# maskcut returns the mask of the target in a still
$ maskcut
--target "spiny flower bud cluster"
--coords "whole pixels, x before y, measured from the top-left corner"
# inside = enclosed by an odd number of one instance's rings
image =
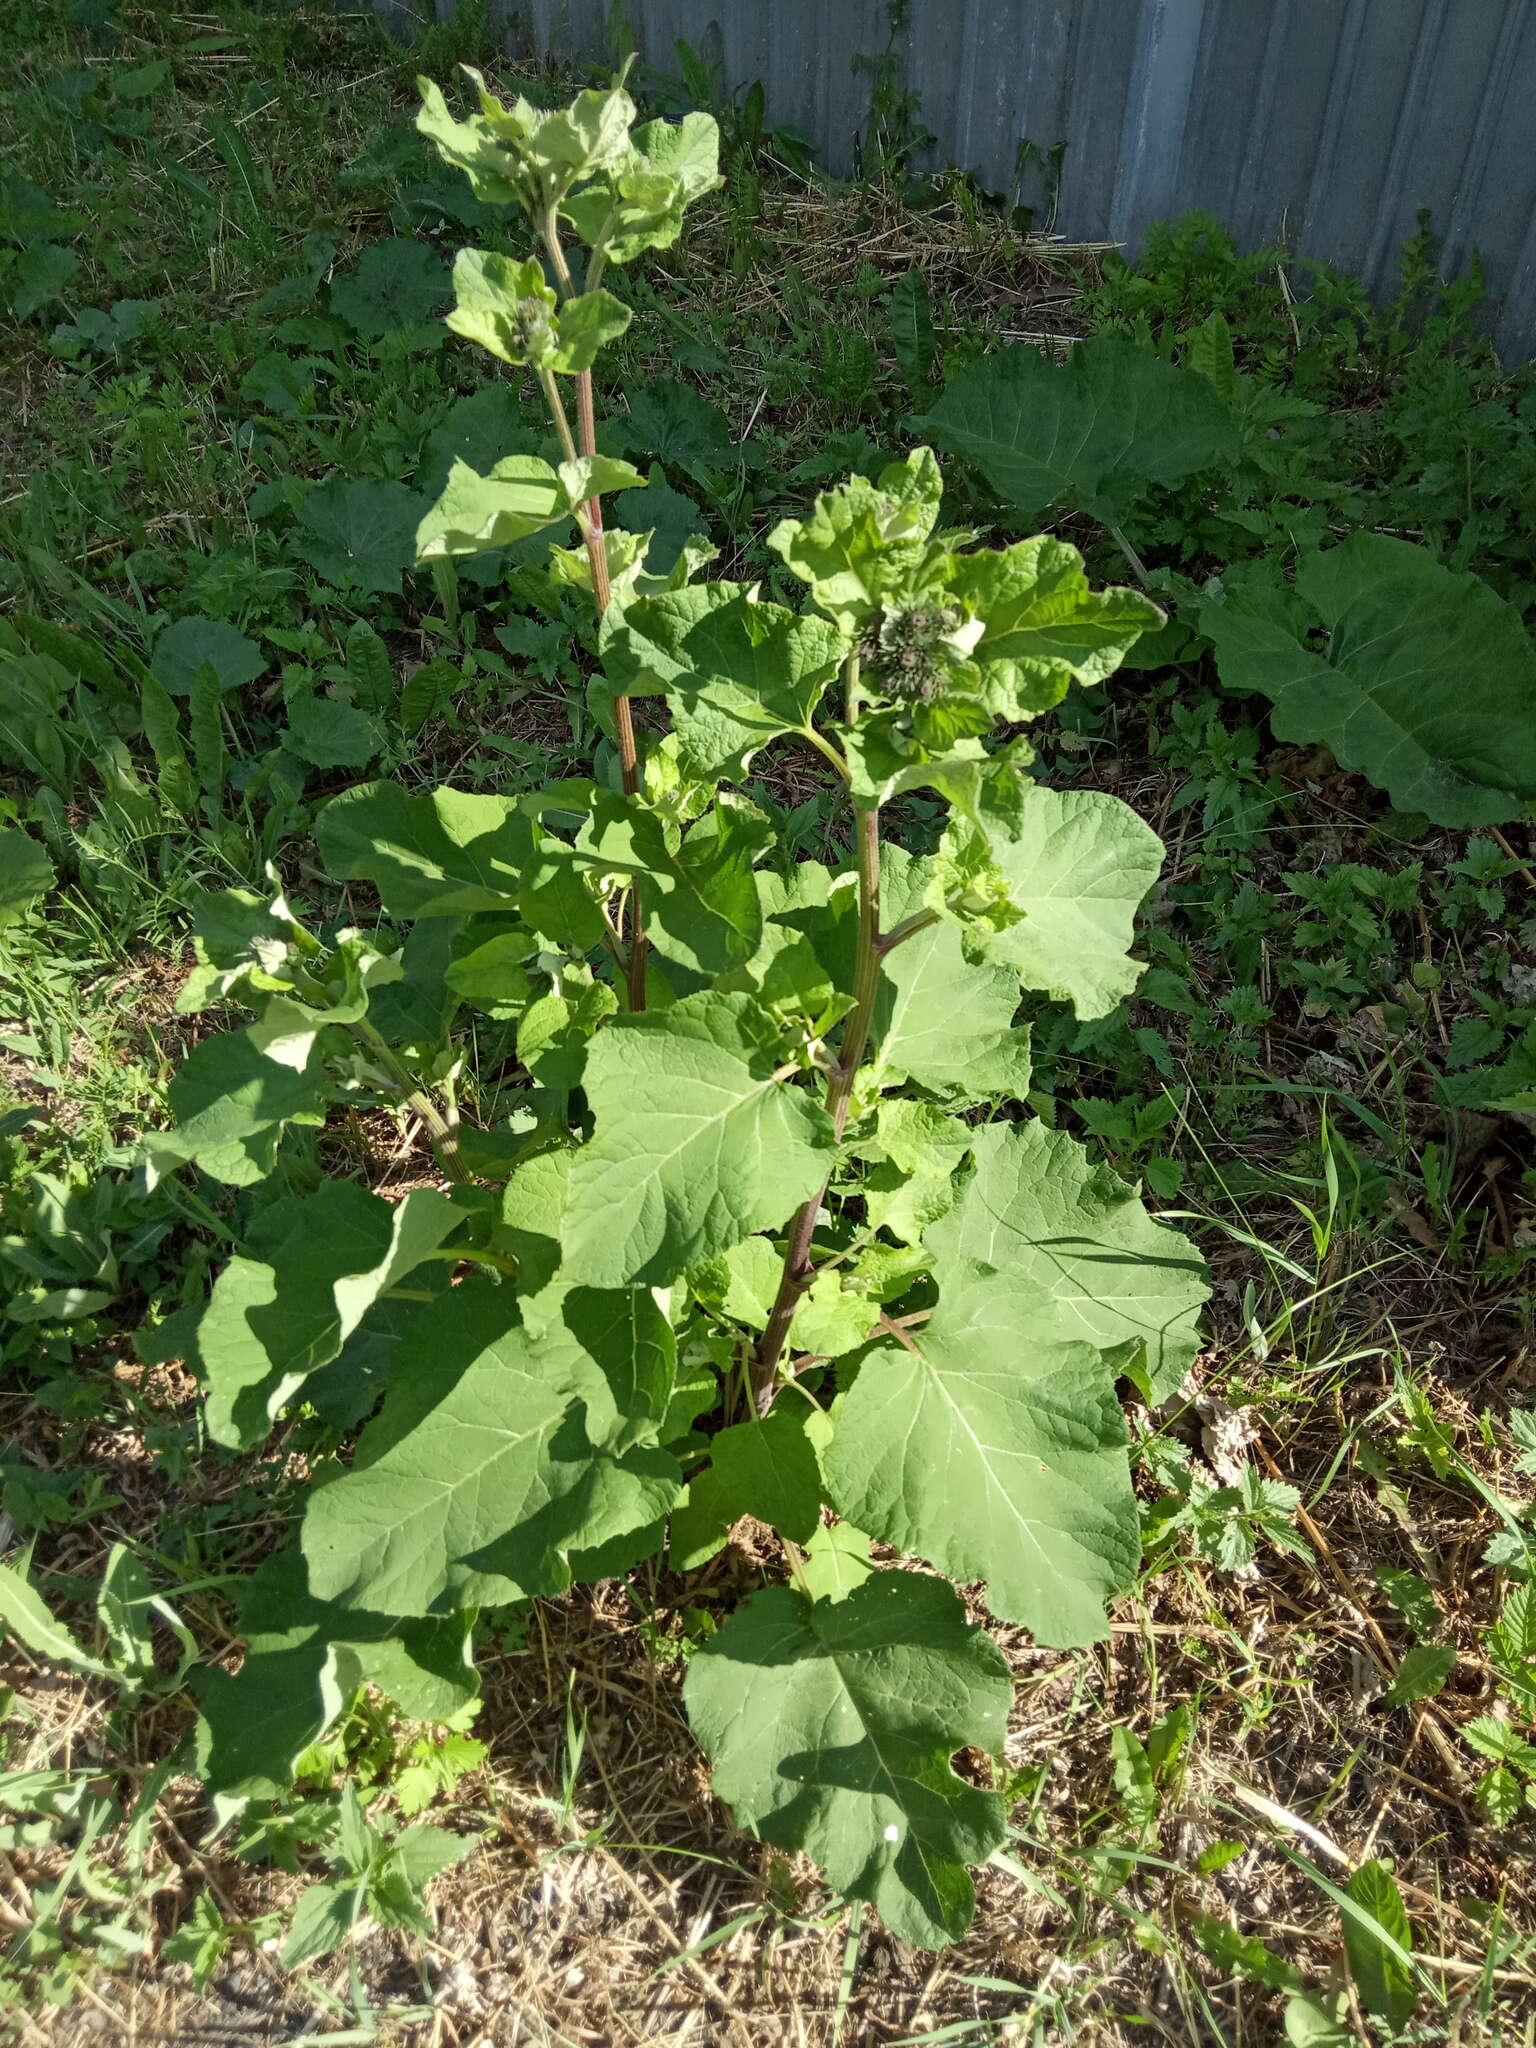
[[[947,641],[961,624],[961,615],[955,608],[919,605],[883,613],[862,638],[859,649],[861,660],[873,684],[888,695],[930,702],[944,685],[955,649]]]

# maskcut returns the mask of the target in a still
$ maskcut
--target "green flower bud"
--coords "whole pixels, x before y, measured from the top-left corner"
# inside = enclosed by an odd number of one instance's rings
[[[871,686],[892,697],[928,703],[947,689],[964,686],[964,676],[956,673],[966,661],[962,614],[952,606],[914,605],[881,612],[861,640],[858,649]]]

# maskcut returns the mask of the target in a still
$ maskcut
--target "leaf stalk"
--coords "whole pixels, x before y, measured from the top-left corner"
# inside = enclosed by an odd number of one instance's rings
[[[474,1177],[463,1155],[456,1118],[443,1116],[419,1079],[399,1058],[374,1026],[365,1018],[360,1018],[351,1027],[401,1091],[407,1106],[421,1121],[426,1128],[448,1178],[459,1183],[469,1183]]]

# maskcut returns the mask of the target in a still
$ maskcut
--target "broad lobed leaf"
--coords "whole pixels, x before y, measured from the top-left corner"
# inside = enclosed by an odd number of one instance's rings
[[[597,1036],[587,1057],[584,1085],[595,1119],[594,1137],[575,1156],[561,1233],[566,1280],[599,1287],[666,1284],[699,1259],[711,1257],[759,1230],[775,1228],[819,1187],[828,1170],[835,1136],[821,1103],[785,1073],[775,1026],[753,997],[705,993],[688,997],[665,1012],[613,1018]]]
[[[424,1721],[447,1721],[476,1695],[468,1617],[457,1613],[425,1620],[339,1609],[310,1594],[302,1556],[287,1550],[268,1559],[243,1586],[239,1595],[240,1627],[248,1643],[244,1663],[234,1676],[214,1666],[201,1667],[191,1679],[201,1707],[195,1746],[199,1771],[214,1798],[285,1798],[298,1760],[327,1731],[361,1683],[377,1685],[407,1716]]]
[[[336,1358],[375,1301],[434,1253],[465,1219],[447,1200],[428,1189],[415,1189],[394,1205],[348,1182],[333,1181],[304,1198],[290,1198],[264,1213],[250,1247],[261,1255],[233,1257],[219,1276],[198,1327],[198,1345],[205,1364],[206,1409],[210,1433],[221,1443],[238,1448],[258,1442],[305,1379]]]
[[[770,844],[771,828],[762,813],[742,804],[722,804],[681,833],[655,812],[603,791],[593,792],[590,820],[576,842],[576,857],[589,873],[643,886],[654,949],[702,976],[721,975],[749,960],[760,944],[763,919],[753,869]]]
[[[700,781],[735,780],[743,775],[757,750],[779,735],[806,728],[845,655],[847,642],[832,624],[757,600],[745,586],[716,582],[633,601],[606,621],[601,644],[605,670],[615,694],[665,694],[679,740],[684,771]]]
[[[720,1549],[731,1526],[746,1515],[755,1516],[798,1544],[809,1542],[819,1524],[822,1484],[816,1439],[825,1433],[825,1420],[819,1409],[804,1401],[778,1401],[766,1416],[720,1430],[710,1441],[710,1463],[690,1480],[687,1500],[671,1516],[669,1555],[675,1569],[696,1570]]]
[[[336,881],[368,880],[377,888],[387,916],[408,919],[514,908],[519,884],[532,863],[536,840],[534,823],[515,799],[445,788],[413,797],[396,783],[379,782],[358,787],[331,801],[316,818],[316,840],[328,871]]]
[[[568,525],[572,513],[568,493],[560,477],[541,458],[513,453],[494,464],[488,475],[480,475],[465,461],[454,457],[442,492],[417,525],[415,546],[418,560],[425,562],[473,555],[508,546],[547,527]]]
[[[1336,547],[1303,558],[1293,591],[1254,582],[1200,608],[1201,629],[1214,641],[1222,680],[1229,689],[1258,691],[1271,699],[1273,731],[1284,741],[1327,744],[1343,767],[1363,772],[1405,810],[1422,812],[1437,824],[1468,827],[1509,821],[1536,793],[1536,653],[1516,611],[1476,575],[1450,570],[1424,549],[1385,535],[1355,533]],[[1308,638],[1319,623],[1328,630],[1327,644],[1314,648]]]
[[[1033,782],[1022,785],[1017,806],[1003,817],[984,810],[981,830],[1007,904],[1018,916],[996,929],[967,926],[967,946],[987,960],[1012,968],[1024,987],[1070,1003],[1081,1018],[1103,1017],[1134,990],[1143,968],[1129,957],[1135,914],[1162,867],[1163,847],[1156,834],[1121,800],[1092,791],[1057,791]]]
[[[382,1613],[424,1616],[558,1591],[571,1581],[566,1553],[602,1544],[667,1512],[682,1488],[674,1459],[654,1447],[677,1361],[671,1331],[649,1298],[634,1292],[605,1299],[579,1289],[565,1296],[558,1315],[536,1334],[523,1325],[513,1288],[472,1277],[426,1306],[398,1346],[390,1393],[378,1418],[363,1433],[352,1467],[311,1495],[301,1537],[313,1592],[321,1599]]]
[[[1185,1238],[1152,1218],[1131,1188],[1069,1135],[1036,1121],[991,1124],[973,1134],[974,1170],[950,1213],[927,1234],[939,1278],[980,1266],[998,1274],[1032,1346],[1087,1342],[1143,1372],[1154,1399],[1163,1399],[1179,1385],[1199,1349],[1198,1314],[1208,1292],[1205,1264]]]
[[[985,1578],[992,1612],[1023,1624],[1046,1643],[1072,1646],[1105,1634],[1104,1602],[1126,1586],[1140,1556],[1123,1418],[1102,1353],[1086,1343],[1053,1343],[1032,1333],[1028,1307],[997,1275],[949,1276],[932,1320],[901,1343],[886,1343],[865,1356],[840,1412],[825,1463],[833,1505],[857,1526],[961,1580]]]
[[[949,1758],[968,1745],[996,1754],[1001,1748],[1012,1691],[1006,1664],[992,1640],[968,1623],[956,1593],[940,1581],[893,1571],[873,1574],[837,1600],[813,1600],[785,1586],[752,1594],[689,1663],[684,1695],[691,1726],[714,1765],[714,1789],[765,1841],[812,1854],[839,1893],[874,1903],[893,1932],[922,1946],[940,1946],[969,1926],[975,1894],[965,1865],[984,1861],[1004,1838],[1004,1801],[958,1778]]]
[[[1132,342],[1096,335],[1076,345],[1063,366],[1029,344],[1009,347],[980,358],[956,377],[920,424],[941,447],[973,458],[996,491],[1011,501],[1025,524],[1033,523],[1058,499],[1076,505],[1110,524],[1119,524],[1151,483],[1174,484],[1195,471],[1236,458],[1241,449],[1237,426],[1211,383],[1196,371],[1176,369]]]

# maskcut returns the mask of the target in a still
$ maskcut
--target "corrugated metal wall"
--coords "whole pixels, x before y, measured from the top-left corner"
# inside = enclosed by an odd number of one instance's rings
[[[763,80],[770,120],[808,130],[832,169],[846,169],[868,113],[870,82],[852,60],[892,49],[943,159],[975,171],[991,189],[1011,189],[1021,137],[1045,151],[1065,140],[1056,228],[1070,238],[1134,241],[1150,220],[1196,206],[1210,209],[1249,245],[1280,237],[1298,252],[1347,264],[1376,288],[1390,287],[1399,250],[1423,206],[1432,210],[1448,277],[1480,250],[1497,312],[1497,341],[1511,359],[1536,355],[1536,0],[911,0],[893,42],[886,0],[623,0],[623,12],[643,61],[673,71],[678,38],[719,58],[729,87]],[[598,60],[607,55],[611,0],[492,0],[514,50]],[[434,0],[373,0],[397,28]],[[1036,167],[1021,196],[1043,198],[1043,173]]]

